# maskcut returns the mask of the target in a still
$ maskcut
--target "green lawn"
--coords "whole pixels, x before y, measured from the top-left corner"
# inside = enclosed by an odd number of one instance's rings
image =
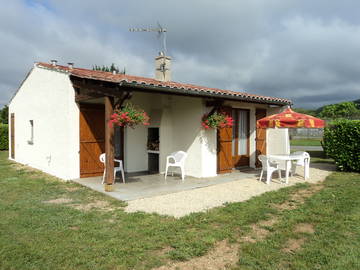
[[[315,157],[314,158],[311,154],[311,163],[324,163],[333,164],[336,162],[331,158]]]
[[[321,140],[317,139],[293,139],[291,140],[290,141],[290,145],[293,146],[321,146]]]
[[[123,211],[125,203],[110,198],[73,183],[65,183],[47,175],[15,164],[6,160],[7,152],[0,152],[0,269],[148,269],[169,263],[189,260],[196,262],[195,258],[206,255],[223,240],[233,247],[240,255],[228,269],[348,269],[360,269],[360,175],[353,173],[334,173],[328,177],[322,186],[314,186],[304,183],[274,192],[269,192],[242,203],[231,203],[224,207],[211,210],[206,213],[193,214],[180,219],[142,213],[127,214]],[[307,230],[298,230],[299,226],[305,226]]]

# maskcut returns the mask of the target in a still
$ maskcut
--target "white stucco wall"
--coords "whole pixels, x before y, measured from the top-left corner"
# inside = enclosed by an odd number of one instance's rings
[[[9,115],[14,112],[15,116],[15,161],[36,168],[65,180],[79,178],[79,110],[75,102],[74,91],[71,83],[67,74],[61,73],[40,68],[35,66],[16,94],[9,105]],[[34,121],[34,139],[33,144],[29,144],[31,130],[29,120]]]
[[[217,132],[218,131],[210,129],[212,130],[202,130],[200,134],[200,139],[202,156],[201,163],[201,171],[202,177],[212,177],[217,175]]]
[[[174,96],[172,100],[172,128],[173,132],[172,151],[182,150],[188,153],[188,156],[186,162],[186,173],[191,176],[198,177],[204,177],[203,165],[202,161],[204,157],[202,147],[205,142],[206,134],[203,133],[201,127],[201,118],[204,112],[203,100],[199,98],[195,98]]]

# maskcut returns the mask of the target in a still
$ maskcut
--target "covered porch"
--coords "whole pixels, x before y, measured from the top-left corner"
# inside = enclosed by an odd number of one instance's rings
[[[243,166],[255,168],[258,154],[278,151],[283,152],[282,138],[286,138],[287,133],[280,131],[271,132],[257,129],[255,124],[257,119],[267,114],[280,109],[287,101],[275,99],[265,100],[253,95],[242,96],[232,95],[230,100],[224,97],[225,93],[200,90],[189,84],[179,89],[170,83],[159,84],[155,87],[152,82],[123,81],[100,80],[96,77],[92,78],[77,75],[70,76],[72,83],[76,91],[75,99],[79,107],[80,161],[79,166],[80,178],[87,178],[87,184],[91,185],[90,177],[94,177],[94,189],[101,191],[112,192],[119,189],[119,184],[113,184],[114,159],[122,160],[125,173],[151,172],[160,174],[164,173],[166,165],[166,157],[176,151],[184,151],[188,154],[185,165],[185,173],[188,183],[183,183],[181,188],[190,189],[207,185],[203,179],[217,179],[216,174],[231,173],[241,168],[242,173]],[[147,112],[150,117],[150,123],[144,127],[140,125],[133,128],[115,128],[109,121],[116,108],[121,108],[128,101]],[[134,181],[120,187],[125,192],[134,188],[142,197],[151,192],[146,188],[161,183],[158,189],[167,192],[176,192],[178,184],[164,186],[162,177],[144,176],[141,181]],[[214,129],[206,130],[200,126],[201,120],[204,114],[222,109],[234,118],[234,127],[227,127],[218,131]],[[101,180],[97,181],[104,171],[105,166],[105,185],[101,187]],[[99,161],[99,157],[104,152],[106,157],[104,165]],[[221,176],[222,181],[227,181],[228,177]],[[132,199],[125,196],[119,199],[126,200]],[[236,174],[230,176],[230,180],[236,178]],[[210,180],[208,184],[214,183]]]
[[[139,183],[137,176],[147,177],[156,183],[158,179],[153,175],[165,173],[166,157],[176,151],[185,151],[188,155],[185,166],[186,179],[192,179],[216,176],[217,151],[216,146],[216,130],[205,131],[201,129],[200,120],[206,109],[202,99],[189,97],[165,95],[156,93],[154,94],[134,92],[131,98],[131,104],[145,110],[151,116],[149,125],[139,125],[135,127],[121,127],[109,125],[109,120],[118,98],[113,100],[107,96],[84,100],[79,104],[80,112],[80,178],[89,179],[101,179],[105,167],[105,188],[116,189],[118,185],[113,185],[113,175],[114,159],[121,160],[126,174],[126,185],[120,187],[126,189],[128,184]],[[99,157],[102,153],[106,153],[105,164],[100,163]],[[153,173],[152,178],[147,174]]]

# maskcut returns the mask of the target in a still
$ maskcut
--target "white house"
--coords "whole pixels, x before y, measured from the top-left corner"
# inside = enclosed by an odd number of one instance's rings
[[[112,157],[111,150],[114,146],[115,156],[123,159],[126,172],[164,172],[165,168],[166,156],[174,151],[181,150],[188,152],[186,163],[186,175],[197,177],[209,177],[245,166],[255,167],[257,154],[264,153],[276,154],[289,152],[287,129],[272,129],[264,130],[256,129],[256,120],[282,110],[284,106],[291,104],[290,100],[186,84],[170,81],[170,70],[168,69],[170,57],[160,56],[156,58],[157,71],[155,79],[77,68],[72,65],[62,66],[55,61],[51,63],[36,63],[9,104],[10,144],[9,159],[25,164],[66,180],[99,175],[103,174],[103,167],[98,158],[100,154],[106,151],[108,157]],[[138,126],[134,128],[115,128],[115,134],[112,138],[111,131],[106,123],[115,103],[120,103],[129,101],[145,110],[150,116],[150,126]],[[204,130],[200,124],[202,116],[215,108],[221,108],[231,113],[235,121],[233,128],[214,130]],[[154,149],[148,147],[153,140],[159,146]]]

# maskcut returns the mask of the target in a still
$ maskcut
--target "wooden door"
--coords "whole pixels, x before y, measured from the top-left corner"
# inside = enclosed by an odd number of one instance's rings
[[[265,155],[266,153],[266,129],[264,128],[257,128],[256,131],[256,167],[260,167],[261,166],[261,162],[258,160],[258,156],[262,154]],[[256,109],[256,121],[262,118],[266,117],[266,110],[264,109]]]
[[[11,147],[11,158],[14,159],[15,159],[15,117],[14,113],[11,113],[10,127],[10,131]]]
[[[249,114],[250,116],[249,110],[239,109],[232,109],[232,116],[234,120],[233,130],[232,135],[232,151],[233,167],[249,166],[249,126]]]
[[[81,104],[80,107],[80,177],[84,177],[99,176],[103,174],[104,170],[104,165],[100,162],[99,158],[100,154],[105,152],[105,113],[104,106],[96,105],[85,105]]]
[[[217,157],[218,169],[218,173],[224,173],[231,172],[232,168],[233,168],[232,151],[232,127],[227,127],[229,128],[224,128],[218,129],[217,134]],[[231,116],[231,108],[227,107],[225,107],[221,109],[230,116]]]

